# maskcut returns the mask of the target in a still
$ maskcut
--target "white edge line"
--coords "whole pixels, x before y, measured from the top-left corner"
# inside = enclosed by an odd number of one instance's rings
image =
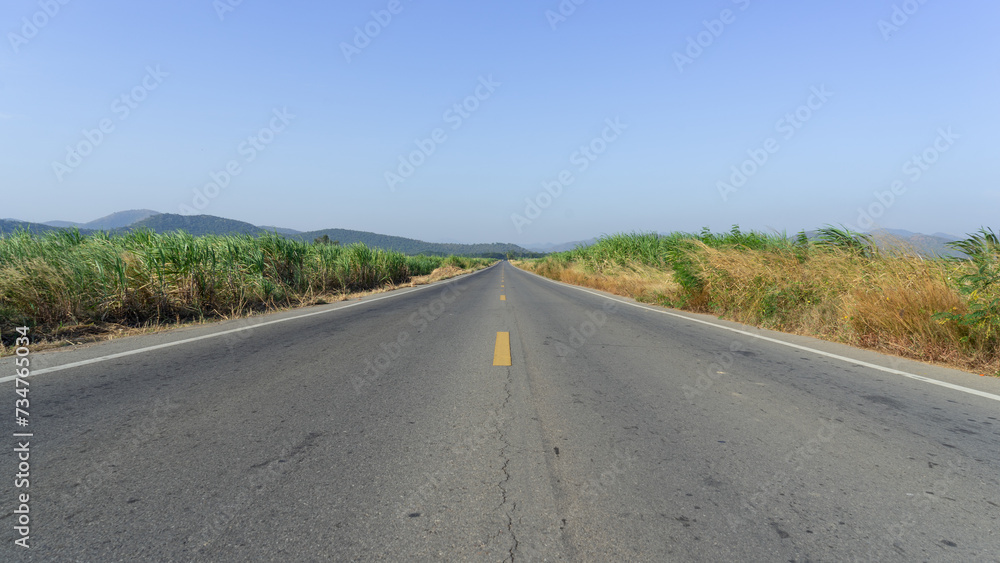
[[[654,312],[659,313],[710,326],[747,336],[850,363],[928,383],[982,397],[996,401],[1000,401],[1000,395],[993,394],[918,375],[903,371],[894,369],[800,345],[695,318],[665,310],[657,309],[631,302],[613,298],[585,288],[558,281],[518,268],[517,270],[533,275],[550,282],[578,290],[623,304]]]
[[[400,293],[395,293],[346,305],[322,310],[291,317],[267,321],[249,326],[212,333],[204,335],[127,351],[70,363],[31,371],[27,377],[35,376],[92,364],[151,351],[180,345],[221,336],[228,334],[255,329],[261,327],[343,310],[352,307],[408,294],[446,284],[463,277],[468,277],[493,267],[491,266],[484,269],[437,283],[430,284]],[[19,376],[0,377],[0,384],[15,380]]]

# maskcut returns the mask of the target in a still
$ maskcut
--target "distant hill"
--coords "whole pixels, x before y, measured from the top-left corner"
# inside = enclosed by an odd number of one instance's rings
[[[924,256],[962,256],[962,254],[949,247],[947,243],[955,241],[959,239],[950,235],[944,235],[940,233],[936,235],[929,235],[896,229],[881,229],[869,232],[880,248],[902,248],[912,250]]]
[[[407,238],[360,231],[340,229],[327,229],[323,230],[312,231],[288,237],[297,238],[309,242],[326,234],[331,240],[338,241],[343,245],[360,242],[370,246],[399,251],[409,255],[423,254],[430,255],[447,255],[454,254],[459,255],[500,257],[509,252],[522,256],[531,256],[536,254],[515,244],[503,243],[469,244],[447,243],[433,243]]]
[[[43,223],[43,225],[60,228],[69,228],[76,227],[81,229],[94,230],[111,230],[126,227],[154,215],[158,215],[159,212],[146,209],[140,210],[132,210],[117,212],[101,218],[85,223],[81,223],[69,221],[50,221]]]
[[[584,240],[574,241],[563,243],[540,243],[523,245],[528,249],[535,252],[545,253],[560,252],[572,250],[579,246],[589,246],[594,244],[598,240],[595,238]]]
[[[959,237],[951,234],[938,232],[939,233],[934,233],[930,236],[947,239],[951,241],[962,240],[965,237]]]
[[[89,222],[83,225],[84,228],[94,230],[111,230],[130,226],[138,222],[154,216],[161,215],[156,211],[144,209],[140,210],[132,210],[117,212],[107,216]]]
[[[11,234],[22,230],[26,230],[34,234],[41,234],[50,231],[60,230],[58,228],[43,224],[26,222],[12,219],[4,219],[0,221],[0,235]]]
[[[430,243],[419,240],[367,232],[341,229],[329,229],[305,232],[269,227],[261,227],[240,221],[207,215],[190,216],[174,214],[157,214],[115,231],[122,232],[145,228],[161,233],[182,230],[196,236],[241,234],[256,235],[272,232],[277,232],[289,238],[309,242],[326,235],[333,241],[338,241],[343,245],[360,242],[373,247],[399,251],[409,255],[423,254],[436,255],[460,255],[502,257],[509,252],[521,256],[534,256],[535,253],[516,245],[505,243],[475,244],[452,244]]]
[[[246,222],[208,215],[189,216],[176,214],[164,214],[148,209],[121,211],[83,224],[66,221],[51,221],[45,224],[6,219],[0,220],[0,234],[10,234],[19,230],[25,230],[37,234],[60,229],[77,227],[84,235],[96,230],[106,230],[119,233],[145,228],[161,233],[182,230],[196,236],[243,234],[255,236],[266,233],[277,233],[287,237],[309,242],[324,235],[344,245],[360,242],[369,246],[400,251],[406,254],[457,255],[502,257],[509,253],[522,257],[538,256],[544,253],[562,251],[593,244],[596,239],[553,244],[535,244],[526,248],[514,244],[497,242],[480,244],[434,243],[409,238],[345,229],[328,229],[304,232],[286,228],[257,226]],[[871,233],[880,246],[906,246],[926,256],[954,256],[959,254],[945,244],[960,238],[942,233],[928,235],[897,229],[883,229]]]
[[[287,235],[295,235],[300,234],[303,232],[294,229],[284,228],[272,226],[260,226],[260,228],[269,232],[276,232],[280,234]]]
[[[131,231],[145,228],[160,233],[182,230],[195,236],[243,234],[257,235],[268,232],[267,231],[250,223],[208,215],[182,215],[169,213],[154,215],[133,223],[118,231]]]
[[[70,221],[49,221],[41,224],[48,226],[56,228],[85,228],[83,223],[79,223]]]

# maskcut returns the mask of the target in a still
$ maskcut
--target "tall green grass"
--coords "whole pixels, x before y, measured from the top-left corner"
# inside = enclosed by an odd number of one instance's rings
[[[649,268],[669,274],[672,288],[634,297],[685,309],[707,312],[759,326],[829,338],[924,359],[942,361],[1000,374],[1000,238],[987,228],[951,246],[968,258],[956,259],[926,258],[902,249],[879,248],[870,236],[831,226],[818,230],[815,236],[744,232],[737,227],[726,233],[634,233],[603,236],[593,245],[550,256],[528,263],[537,273],[566,281],[582,280],[603,288],[635,288],[647,287],[635,278],[649,275]]]
[[[414,276],[429,274],[451,258],[405,255],[357,244],[347,246],[308,244],[272,234],[260,236],[194,236],[184,233],[158,234],[147,230],[119,236],[100,234],[85,236],[72,229],[37,236],[22,232],[0,238],[0,330],[5,342],[15,326],[26,325],[50,330],[58,326],[92,323],[116,323],[130,325],[237,315],[309,302],[321,295],[374,289],[385,285],[402,283]]]
[[[944,311],[936,315],[939,319],[956,322],[968,330],[962,341],[974,346],[992,346],[1000,349],[1000,237],[990,229],[984,228],[964,240],[949,243],[951,247],[969,257],[968,261],[956,260],[954,286],[967,300],[967,309],[963,311]]]
[[[639,263],[650,266],[668,266],[673,264],[681,251],[689,247],[692,242],[696,241],[713,248],[742,248],[748,250],[770,250],[794,248],[798,244],[797,239],[789,239],[786,235],[754,232],[743,232],[735,225],[729,233],[713,233],[706,229],[698,233],[675,232],[668,234],[646,233],[625,233],[602,236],[592,245],[553,255],[587,263],[597,267],[606,264],[623,265],[627,263]]]

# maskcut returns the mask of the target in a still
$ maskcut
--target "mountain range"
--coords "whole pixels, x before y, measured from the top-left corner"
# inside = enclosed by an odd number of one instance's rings
[[[574,241],[563,243],[544,243],[528,244],[522,245],[526,248],[533,251],[543,253],[551,253],[572,250],[580,246],[589,246],[595,243],[599,239],[595,238],[584,240]]]
[[[947,243],[956,241],[962,238],[945,233],[935,233],[931,235],[922,234],[900,229],[878,229],[870,232],[874,240],[879,247],[900,247],[912,249],[923,255],[934,256],[963,256],[965,255],[949,247]]]
[[[435,243],[408,238],[361,231],[333,228],[306,232],[273,226],[259,226],[236,220],[207,215],[192,216],[160,213],[146,209],[117,212],[86,223],[66,221],[50,221],[43,223],[33,223],[10,219],[0,220],[0,234],[24,230],[35,233],[67,228],[76,228],[85,234],[100,230],[119,233],[145,228],[161,233],[182,230],[196,236],[213,235],[278,233],[289,238],[310,242],[325,235],[332,241],[338,241],[342,244],[363,243],[369,246],[400,251],[406,254],[489,256],[500,257],[510,253],[520,256],[531,256],[568,250],[593,244],[596,238],[562,243],[546,243],[521,246],[509,243],[464,244],[460,243]],[[905,246],[927,256],[941,256],[958,255],[946,244],[961,238],[945,233],[924,234],[900,229],[878,229],[870,233],[880,246]]]
[[[399,251],[409,255],[451,255],[503,257],[510,253],[519,256],[534,256],[538,254],[517,245],[508,243],[461,244],[455,243],[433,243],[408,238],[361,231],[342,229],[327,229],[303,232],[292,229],[269,226],[259,226],[236,220],[207,215],[184,215],[160,213],[150,210],[130,210],[115,213],[87,223],[78,223],[67,221],[51,221],[44,223],[33,223],[10,219],[0,220],[0,234],[8,234],[22,229],[36,234],[67,228],[78,228],[83,235],[102,230],[114,233],[123,233],[140,229],[149,229],[159,233],[183,230],[195,236],[245,234],[254,236],[269,233],[277,233],[288,238],[311,242],[326,235],[331,241],[337,241],[341,244],[363,243],[369,246]]]
[[[111,230],[119,228],[123,228],[154,215],[158,215],[159,212],[146,209],[141,210],[132,210],[117,212],[107,216],[85,223],[78,223],[70,221],[49,221],[42,224],[45,225],[58,228],[71,228],[75,227],[84,230]]]

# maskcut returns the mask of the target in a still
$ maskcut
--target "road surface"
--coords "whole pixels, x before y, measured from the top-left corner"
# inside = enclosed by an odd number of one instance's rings
[[[703,316],[655,308],[546,280],[504,263],[446,283],[396,291],[341,303],[109,342],[73,350],[31,353],[29,425],[16,427],[13,357],[0,360],[0,398],[7,445],[0,454],[4,474],[1,560],[8,561],[730,561],[1000,561],[1000,382],[824,342],[748,328]],[[19,450],[30,450],[30,486],[15,487]],[[15,545],[17,521],[27,515],[29,549]],[[15,512],[28,492],[28,514]]]

